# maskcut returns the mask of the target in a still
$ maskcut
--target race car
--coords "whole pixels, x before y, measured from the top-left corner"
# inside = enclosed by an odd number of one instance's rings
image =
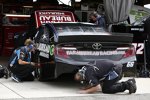
[[[135,68],[136,62],[136,56],[134,47],[132,44],[133,34],[126,33],[122,33],[108,32],[103,28],[100,27],[94,24],[81,22],[64,22],[60,23],[50,23],[42,25],[38,28],[35,36],[34,37],[34,41],[36,45],[38,52],[36,56],[37,62],[42,66],[38,68],[36,68],[36,74],[38,79],[42,81],[43,80],[54,79],[65,73],[73,73],[77,71],[77,70],[91,61],[103,59],[108,59],[113,61],[119,63],[123,64],[123,71],[130,70],[135,71],[136,67]]]
[[[133,43],[132,43],[134,46],[136,51],[137,65],[137,71],[139,75],[137,76],[142,77],[149,77],[150,73],[149,75],[150,65],[150,51],[149,53],[150,47],[150,27],[149,29],[150,23],[150,9],[149,9],[139,6],[134,5],[130,13],[129,18],[129,23],[127,24],[122,24],[112,25],[113,29],[112,28],[113,32],[117,32],[132,33],[133,35]]]
[[[100,28],[100,27],[94,24],[89,23],[79,22],[72,12],[68,11],[58,10],[36,10],[33,17],[30,19],[34,18],[33,23],[28,31],[20,35],[20,33],[16,34],[14,38],[15,38],[16,44],[15,48],[24,44],[24,40],[28,38],[34,39],[34,41],[37,46],[37,53],[32,55],[33,60],[41,65],[41,67],[36,69],[35,73],[37,78],[42,81],[43,80],[55,79],[63,74],[68,73],[73,73],[79,69],[79,68],[93,60],[106,59],[112,60],[116,62],[121,63],[124,65],[123,70],[126,71],[131,71],[135,73],[136,69],[135,64],[136,66],[136,59],[134,47],[132,44],[133,34],[123,33],[107,32],[104,28]]]

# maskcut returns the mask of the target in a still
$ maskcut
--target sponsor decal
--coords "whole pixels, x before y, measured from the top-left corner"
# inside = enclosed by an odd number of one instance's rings
[[[38,49],[40,51],[47,53],[49,53],[50,47],[51,46],[46,44],[40,43],[39,42],[37,50]]]
[[[49,54],[42,52],[41,51],[39,55],[46,58],[49,58]]]
[[[131,31],[139,31],[143,32],[144,30],[144,28],[131,28]]]
[[[38,27],[43,24],[47,23],[62,22],[75,22],[75,19],[73,13],[69,11],[65,11],[55,10],[38,10],[40,11],[35,11],[35,14],[37,26]]]
[[[50,47],[49,52],[51,56],[54,55],[54,45],[50,45]]]
[[[96,56],[109,55],[118,55],[122,54],[120,55],[125,54],[125,51],[77,51],[73,50],[75,51],[66,51],[67,55],[77,55],[88,56],[92,55],[90,56]]]

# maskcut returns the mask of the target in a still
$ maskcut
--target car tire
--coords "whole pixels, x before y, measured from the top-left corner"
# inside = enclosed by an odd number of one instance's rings
[[[55,64],[51,64],[48,62],[49,60],[42,57],[38,57],[38,63],[39,63],[41,67],[35,69],[35,73],[36,77],[39,81],[51,81],[55,79]]]

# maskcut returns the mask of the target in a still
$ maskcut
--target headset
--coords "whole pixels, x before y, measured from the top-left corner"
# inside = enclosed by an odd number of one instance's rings
[[[79,76],[80,74],[81,80],[85,80],[85,72],[87,68],[84,66],[82,68],[78,70],[78,71]]]

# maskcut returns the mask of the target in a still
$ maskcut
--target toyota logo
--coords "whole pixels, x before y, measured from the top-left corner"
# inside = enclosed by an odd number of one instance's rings
[[[92,46],[93,49],[96,50],[100,50],[102,46],[100,43],[94,43]]]

